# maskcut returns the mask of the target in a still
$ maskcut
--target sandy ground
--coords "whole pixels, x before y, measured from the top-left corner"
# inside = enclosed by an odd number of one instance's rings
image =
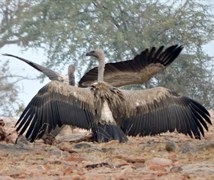
[[[85,135],[85,132],[80,130],[74,130],[74,133],[66,133],[58,137],[58,142],[53,145],[44,144],[42,140],[39,140],[34,143],[29,143],[24,140],[20,140],[17,145],[13,143],[13,139],[14,129],[13,130],[14,122],[4,118],[5,125],[4,128],[7,134],[7,138],[0,142],[0,180],[19,179],[66,179],[121,179],[119,180],[128,179],[178,179],[214,179],[214,125],[211,126],[209,131],[202,140],[195,140],[181,134],[173,133],[167,133],[153,137],[129,137],[129,142],[121,144],[115,141],[100,144],[82,141],[77,143],[72,141],[78,138]],[[8,136],[9,132],[13,135]],[[211,121],[214,123],[214,117]]]

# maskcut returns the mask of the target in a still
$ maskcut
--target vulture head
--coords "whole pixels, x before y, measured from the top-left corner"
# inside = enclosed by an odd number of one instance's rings
[[[104,79],[104,75],[105,61],[105,55],[103,51],[104,50],[98,49],[91,51],[87,53],[86,52],[86,56],[90,56],[95,57],[98,61],[98,65],[99,63],[98,68],[98,76],[97,81],[100,82],[102,81],[102,83]]]
[[[70,64],[68,67],[68,74],[74,74],[75,70],[75,69],[74,65]]]
[[[104,60],[105,59],[105,55],[103,51],[104,50],[98,49],[91,51],[87,53],[86,52],[86,56],[91,56],[97,58],[100,62],[100,60]]]

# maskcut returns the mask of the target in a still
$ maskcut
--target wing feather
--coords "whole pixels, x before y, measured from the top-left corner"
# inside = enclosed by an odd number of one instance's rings
[[[108,63],[105,65],[104,80],[106,82],[115,87],[118,87],[133,84],[141,84],[146,82],[153,76],[164,69],[165,68],[177,58],[183,48],[182,46],[174,45],[173,45],[164,50],[164,46],[162,46],[158,48],[153,47],[149,50],[147,49],[141,52],[141,54],[135,56],[134,59],[130,60],[113,63]],[[82,87],[87,87],[97,80],[98,69],[99,68],[95,67],[88,72],[83,76],[79,82],[79,86]]]
[[[44,74],[51,80],[65,81],[64,80],[63,76],[62,76],[58,73],[50,69],[40,65],[29,60],[22,58],[21,57],[10,54],[3,54],[1,55],[8,56],[9,56],[20,60],[26,63],[32,67],[36,69]]]
[[[154,56],[155,57],[158,59],[160,59],[160,56],[164,48],[164,46],[160,46],[162,47],[159,47]]]
[[[211,124],[209,112],[202,105],[195,101],[187,97],[180,95],[165,88],[160,87],[156,88],[148,89],[144,90],[128,91],[123,90],[122,92],[124,95],[128,111],[122,115],[124,116],[116,123],[123,129],[126,134],[133,136],[139,135],[141,136],[150,135],[154,135],[169,131],[172,132],[176,130],[180,133],[199,139],[204,135],[204,129],[208,130],[208,124]]]
[[[33,141],[37,138],[41,138],[45,132],[49,133],[58,126],[65,124],[76,126],[80,128],[89,129],[91,128],[92,121],[94,120],[93,96],[89,88],[80,88],[72,86],[56,81],[52,81],[42,88],[39,91],[32,99],[23,112],[16,124],[17,130],[20,135],[26,133],[26,138],[31,141]]]

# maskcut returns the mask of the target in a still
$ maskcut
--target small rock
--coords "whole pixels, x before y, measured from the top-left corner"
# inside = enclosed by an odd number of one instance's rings
[[[122,159],[129,163],[133,163],[131,164],[138,163],[144,163],[145,161],[145,159],[140,157],[138,158],[137,158],[134,156],[135,157],[131,156],[125,156],[117,155],[119,156],[115,156],[115,158],[120,159]]]
[[[53,145],[55,142],[55,137],[50,134],[47,134],[42,137],[44,143],[46,144]]]
[[[6,136],[5,140],[7,143],[11,143],[15,144],[17,141],[18,135],[15,129],[14,131],[13,131]]]
[[[87,165],[86,166],[87,169],[92,169],[100,167],[107,167],[112,168],[115,166],[108,164],[110,163],[102,162],[104,163],[100,163]]]
[[[176,143],[173,141],[168,141],[165,146],[165,149],[169,152],[175,151],[176,147]]]
[[[51,155],[58,156],[56,155],[64,156],[69,155],[69,154],[74,152],[70,149],[69,150],[67,149],[68,150],[63,149],[63,150],[59,148],[55,147],[57,146],[52,146],[52,147],[48,149],[48,153]]]
[[[79,143],[75,145],[74,144],[74,148],[78,149],[87,148],[91,148],[92,146],[90,144],[86,143]]]
[[[186,153],[193,152],[195,149],[195,147],[193,147],[189,144],[186,144],[181,147],[181,151],[182,153]]]
[[[115,150],[114,148],[101,148],[101,151],[105,153],[107,152],[111,152]]]
[[[60,150],[65,151],[71,153],[75,153],[77,152],[73,150],[72,145],[68,142],[65,142],[61,143],[58,145],[57,146]]]
[[[61,127],[61,130],[59,134],[57,135],[60,136],[64,136],[73,134],[74,129],[75,128],[69,125],[65,125],[62,129]]]
[[[172,160],[168,159],[160,158],[154,158],[146,161],[146,165],[149,169],[157,171],[161,170],[165,170],[165,167],[171,166],[172,164]]]
[[[177,173],[182,171],[183,169],[179,166],[175,166],[171,168],[170,171],[171,172]]]
[[[66,168],[63,174],[66,175],[74,173],[73,172],[73,167],[69,167],[67,168]]]
[[[151,170],[156,171],[166,171],[165,167],[158,164],[151,164],[147,167]]]
[[[84,158],[77,154],[72,154],[71,156],[65,159],[65,161],[77,162],[80,163],[84,160],[86,160]]]
[[[25,147],[30,144],[25,137],[21,135],[22,136],[18,136],[16,139],[16,140],[15,144],[21,147]]]

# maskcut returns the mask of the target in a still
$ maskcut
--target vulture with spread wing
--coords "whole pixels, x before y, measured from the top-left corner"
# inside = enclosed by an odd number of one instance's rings
[[[161,46],[158,50],[154,47],[149,50],[150,49],[147,49],[141,52],[141,54],[137,55],[131,60],[105,64],[104,77],[104,82],[105,82],[115,87],[119,87],[132,84],[141,84],[146,82],[150,79],[156,74],[162,71],[163,70],[173,62],[179,54],[181,52],[182,48],[183,47],[175,45],[169,47],[165,50],[164,51],[164,46]],[[88,87],[93,83],[97,81],[98,70],[98,66],[89,71],[80,79],[79,83],[79,87]]]
[[[7,56],[15,58],[20,60],[26,63],[32,67],[43,73],[45,75],[51,80],[53,80],[65,83],[70,85],[73,86],[75,85],[75,74],[74,76],[75,68],[73,64],[72,66],[72,64],[68,66],[68,77],[66,76],[64,76],[50,69],[40,65],[36,63],[26,59],[22,58],[21,57],[10,54],[4,54],[2,55]],[[54,142],[55,138],[61,131],[65,126],[66,125],[60,126],[62,127],[56,126],[56,128],[55,129],[50,132],[52,133],[46,134],[44,137],[43,135],[43,139],[45,142],[46,143],[52,144]],[[73,129],[72,125],[71,127],[70,125],[71,129]]]
[[[104,81],[105,57],[103,51],[96,50],[86,54],[96,58],[99,63],[97,77],[98,81],[85,88],[76,87],[56,81],[52,81],[39,90],[39,91],[28,104],[16,124],[19,134],[26,133],[26,138],[32,142],[37,138],[41,138],[45,132],[49,132],[57,126],[65,124],[72,125],[86,129],[91,129],[93,134],[94,140],[100,142],[106,142],[114,139],[123,142],[127,141],[127,135],[136,136],[154,135],[169,131],[171,132],[176,130],[181,133],[200,139],[204,134],[204,129],[208,130],[208,124],[211,124],[209,112],[201,104],[187,97],[180,95],[165,88],[160,87],[143,90],[135,90],[131,91],[119,89]],[[162,52],[163,48],[153,48],[140,54],[138,58],[134,59],[136,65],[142,67],[149,64],[148,61],[158,59],[162,62],[167,65],[170,59],[175,59],[179,54],[182,48],[179,46],[172,46],[170,52],[167,48],[167,55]],[[132,66],[133,72],[137,70]]]

